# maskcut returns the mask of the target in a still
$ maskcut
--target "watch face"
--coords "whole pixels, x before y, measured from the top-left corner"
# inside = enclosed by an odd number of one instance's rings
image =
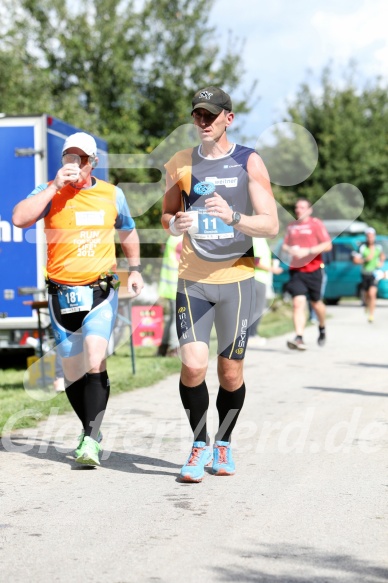
[[[234,210],[232,217],[232,222],[228,224],[231,226],[232,226],[236,225],[241,219],[241,214],[239,212],[235,211]]]

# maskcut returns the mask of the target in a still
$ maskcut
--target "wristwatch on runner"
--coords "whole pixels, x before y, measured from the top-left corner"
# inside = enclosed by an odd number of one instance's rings
[[[227,225],[232,226],[233,226],[239,223],[241,219],[241,215],[238,211],[234,211],[232,215],[232,222]]]
[[[136,265],[138,266],[129,266],[128,270],[129,274],[132,272],[137,272],[142,273],[143,271],[143,267],[140,265]]]

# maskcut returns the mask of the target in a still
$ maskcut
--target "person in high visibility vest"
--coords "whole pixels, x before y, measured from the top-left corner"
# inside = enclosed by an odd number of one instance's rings
[[[167,300],[169,305],[169,319],[165,321],[162,339],[156,355],[163,357],[167,355],[176,356],[179,344],[175,320],[176,298],[178,279],[178,270],[180,254],[182,249],[182,243],[183,235],[179,237],[169,236],[166,243],[163,256],[162,265],[158,290],[159,297]]]
[[[265,238],[252,238],[255,261],[255,285],[256,299],[255,310],[253,316],[253,321],[250,330],[250,336],[249,347],[259,347],[264,345],[267,340],[259,335],[259,327],[261,318],[267,307],[267,298],[268,290],[272,285],[272,273],[279,274],[283,272],[283,269],[273,264],[271,251]]]

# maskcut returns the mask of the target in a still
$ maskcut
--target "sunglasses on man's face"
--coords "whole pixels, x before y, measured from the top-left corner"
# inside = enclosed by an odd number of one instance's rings
[[[197,121],[201,122],[202,120],[206,123],[212,124],[211,123],[221,114],[215,114],[208,112],[205,113],[194,110],[192,114],[192,117]]]
[[[80,166],[82,165],[83,166],[87,164],[92,164],[94,157],[92,156],[86,156],[88,155],[81,156],[77,154],[67,153],[69,154],[64,154],[62,157],[62,164],[64,165],[70,163],[76,164]]]

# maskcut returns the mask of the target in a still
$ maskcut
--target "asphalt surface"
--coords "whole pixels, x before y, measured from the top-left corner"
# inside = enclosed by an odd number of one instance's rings
[[[15,432],[3,438],[0,456],[0,582],[76,582],[142,583],[207,582],[324,583],[328,582],[373,583],[388,581],[387,494],[388,398],[388,303],[379,302],[375,324],[368,324],[362,308],[355,304],[329,308],[328,341],[324,348],[317,347],[317,329],[309,326],[304,337],[309,349],[305,352],[289,351],[285,336],[270,340],[264,348],[249,348],[246,360],[247,397],[233,440],[237,472],[234,477],[217,477],[207,473],[202,484],[181,484],[176,476],[191,447],[191,435],[178,397],[178,374],[150,387],[112,398],[103,425],[105,451],[100,469],[78,468],[71,456],[80,427],[73,414],[58,416],[54,413],[36,429]],[[211,395],[210,428],[214,434],[216,423],[215,397],[218,388],[213,360],[209,369],[208,384]]]

